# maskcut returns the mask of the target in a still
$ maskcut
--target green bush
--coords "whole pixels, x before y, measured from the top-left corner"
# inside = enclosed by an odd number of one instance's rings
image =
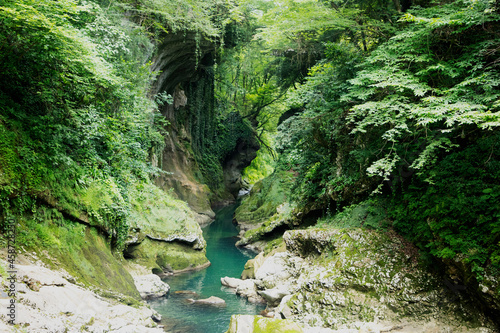
[[[155,103],[149,99],[146,93],[153,77],[147,64],[153,50],[143,28],[124,19],[114,6],[102,10],[97,3],[91,2],[82,5],[77,1],[24,0],[20,1],[4,1],[0,8],[0,43],[2,47],[0,52],[0,200],[11,200],[10,210],[13,215],[22,216],[30,211],[23,202],[27,196],[34,202],[38,200],[75,218],[88,215],[89,222],[109,234],[116,246],[121,247],[128,231],[129,201],[126,187],[137,182],[149,182],[152,175],[159,172],[149,164],[150,155],[162,150],[163,140]],[[25,242],[33,242],[27,233]]]

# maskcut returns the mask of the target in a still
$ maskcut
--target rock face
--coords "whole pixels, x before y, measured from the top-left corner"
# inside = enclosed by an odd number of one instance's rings
[[[196,174],[200,172],[193,151],[189,149],[192,139],[190,135],[183,126],[179,125],[169,129],[169,134],[165,138],[165,146],[157,165],[169,173],[159,175],[155,180],[156,185],[163,189],[168,190],[173,189],[173,193],[181,200],[186,201],[191,209],[196,213],[195,219],[202,227],[211,223],[215,217],[215,214],[211,208],[211,204],[209,200],[210,194],[210,190],[207,185],[201,184],[196,178]],[[172,112],[172,117],[170,121],[174,124],[176,112]],[[174,109],[174,106],[169,106],[168,109]]]
[[[378,233],[362,229],[309,229],[288,231],[282,236],[287,248],[282,252],[271,254],[255,271],[255,279],[247,280],[254,282],[256,292],[268,302],[268,312],[275,312],[275,319],[290,319],[300,323],[306,333],[311,327],[329,329],[335,332],[355,332],[364,327],[366,331],[419,332],[495,332],[494,324],[483,314],[477,310],[466,294],[459,288],[449,288],[443,280],[435,277],[425,270],[412,249],[395,235]],[[234,281],[230,281],[234,286],[239,284]]]
[[[158,298],[166,295],[170,289],[169,285],[162,281],[158,275],[152,274],[148,274],[150,275],[134,276],[134,282],[136,287],[140,294],[143,299]]]
[[[235,150],[226,160],[223,166],[224,174],[224,184],[226,189],[236,198],[238,195],[240,190],[244,185],[241,174],[242,170],[251,164],[252,160],[256,158],[260,146],[257,140],[253,139],[254,140],[242,140],[238,142]]]
[[[206,267],[209,263],[205,253],[206,244],[200,226],[196,221],[196,214],[182,201],[174,199],[166,199],[148,203],[148,214],[143,214],[133,219],[135,224],[129,231],[129,236],[126,243],[127,247],[124,252],[124,257],[132,262],[147,268],[149,273],[162,274],[167,274]]]
[[[243,279],[254,279],[255,277],[255,271],[262,265],[265,260],[265,257],[263,252],[261,252],[253,259],[248,260],[244,267],[244,271],[242,272],[241,277]]]
[[[172,93],[177,86],[183,82],[196,81],[202,74],[200,68],[211,64],[210,58],[214,45],[207,39],[197,37],[195,32],[177,32],[162,36],[162,42],[158,49],[153,61],[152,70],[160,73],[155,82],[153,88],[154,93],[165,92]]]
[[[158,176],[155,182],[161,189],[172,190],[178,198],[187,202],[197,214],[196,219],[203,226],[209,224],[214,218],[214,213],[211,208],[211,204],[234,201],[242,185],[241,172],[256,156],[256,152],[260,147],[252,129],[241,132],[243,121],[237,112],[238,119],[225,119],[234,126],[239,120],[238,129],[232,133],[233,127],[229,128],[228,137],[222,140],[225,147],[218,156],[211,144],[221,131],[217,124],[215,105],[214,80],[215,46],[213,42],[193,32],[183,32],[165,35],[153,60],[152,70],[160,72],[152,88],[152,94],[170,94],[173,98],[173,103],[163,105],[161,111],[169,123],[165,130],[169,133],[165,137],[165,148],[153,157],[153,164],[167,172]],[[210,154],[210,161],[206,160]]]
[[[196,214],[196,221],[202,226],[209,224],[215,217],[209,200],[210,194],[210,189],[199,181],[199,167],[196,161],[193,149],[194,142],[191,130],[192,124],[187,121],[190,111],[193,107],[194,98],[190,86],[199,84],[201,95],[207,95],[206,106],[210,105],[210,98],[212,87],[211,72],[206,70],[213,65],[212,55],[214,48],[212,42],[191,32],[183,32],[164,35],[153,61],[152,70],[160,72],[152,88],[152,94],[169,93],[173,98],[173,104],[164,104],[162,113],[171,124],[166,129],[168,133],[165,137],[165,149],[153,157],[153,163],[168,173],[159,175],[155,181],[158,186],[166,190],[172,189],[176,196],[181,200],[186,201]],[[209,113],[208,107],[196,105],[205,113]]]
[[[65,273],[58,272],[36,265],[16,265],[17,275],[16,323],[21,331],[55,333],[88,331],[89,332],[140,332],[159,333],[164,331],[151,319],[157,314],[146,306],[132,307],[114,301],[103,299],[92,292],[68,281],[73,279]],[[5,310],[10,302],[9,298],[1,297],[0,304],[2,309],[0,325],[0,332],[12,332],[12,326],[7,325],[8,317],[5,316]]]

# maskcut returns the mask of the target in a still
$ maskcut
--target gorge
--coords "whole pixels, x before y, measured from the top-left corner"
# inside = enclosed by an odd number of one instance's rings
[[[394,332],[499,332],[500,311],[500,130],[500,9],[498,1],[482,0],[411,1],[235,0],[0,0],[0,253],[1,293],[0,331],[12,332]],[[221,298],[226,306],[199,304],[213,301],[210,296]]]

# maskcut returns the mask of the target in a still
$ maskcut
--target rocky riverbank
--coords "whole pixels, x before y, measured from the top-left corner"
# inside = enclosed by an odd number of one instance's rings
[[[497,332],[495,325],[471,299],[464,288],[428,271],[421,261],[415,248],[394,234],[354,229],[313,229],[286,231],[283,237],[283,244],[264,256],[263,253],[247,264],[244,276],[245,280],[222,278],[222,284],[236,289],[237,293],[255,302],[265,301],[268,305],[266,315],[273,318],[233,316],[229,333],[257,332],[284,332],[282,327],[290,327],[289,332],[317,332]]]
[[[15,290],[15,310],[12,317],[7,311],[12,299],[5,291],[9,290],[11,282],[7,277],[2,277],[2,294],[0,298],[0,306],[2,310],[0,314],[0,332],[49,332],[54,333],[87,331],[88,332],[143,332],[147,333],[164,332],[161,325],[156,322],[161,319],[157,313],[138,300],[118,294],[102,296],[79,283],[76,283],[75,278],[62,270],[50,270],[34,257],[21,256],[17,259],[21,263],[15,266],[16,275]],[[1,262],[2,267],[7,267],[4,258]],[[15,326],[8,324],[13,318]]]

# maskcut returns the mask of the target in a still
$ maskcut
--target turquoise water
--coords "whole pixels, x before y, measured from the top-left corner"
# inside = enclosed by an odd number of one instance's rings
[[[192,272],[170,277],[164,280],[171,288],[169,295],[165,298],[150,301],[149,304],[163,316],[162,322],[169,332],[182,333],[222,333],[228,329],[231,314],[257,314],[266,307],[259,305],[251,304],[247,300],[235,295],[233,290],[222,286],[219,279],[226,276],[239,278],[247,260],[253,258],[254,254],[242,251],[234,246],[236,241],[237,229],[231,222],[236,205],[231,205],[223,208],[216,213],[216,220],[209,226],[203,230],[204,237],[207,242],[207,256],[211,263],[208,268],[197,272]],[[195,292],[202,298],[213,296],[220,297],[226,301],[226,307],[203,306],[190,304],[185,300],[194,296],[187,294],[176,294],[175,291],[186,291]]]

